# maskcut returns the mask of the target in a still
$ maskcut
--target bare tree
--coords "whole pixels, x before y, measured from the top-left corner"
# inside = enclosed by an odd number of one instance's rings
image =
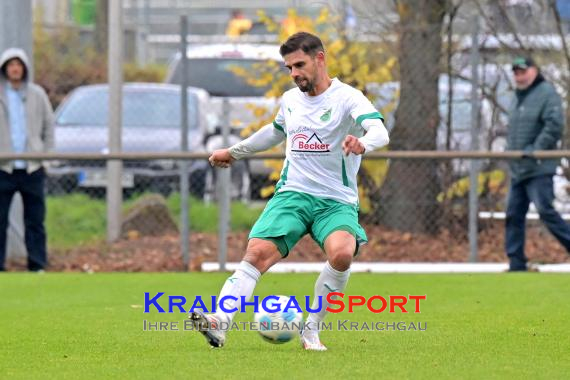
[[[453,47],[453,24],[463,0],[459,0],[455,5],[453,1],[449,4],[447,28],[446,29],[446,67],[447,73],[450,83],[448,87],[447,102],[447,114],[446,133],[445,146],[446,150],[451,150],[451,139],[453,115],[453,96],[454,92],[451,84],[451,80],[453,75],[452,59],[454,54]]]
[[[565,35],[562,28],[562,23],[559,11],[558,11],[555,0],[550,0],[549,4],[553,12],[557,32],[562,42],[562,51],[564,56],[563,58],[567,71],[570,71],[570,54]],[[565,122],[566,120],[564,135],[562,143],[564,149],[570,149],[570,109],[568,106],[566,109]],[[570,104],[570,75],[565,75],[561,79],[566,90],[566,97],[565,101],[567,105]],[[566,173],[566,176],[570,178],[570,173]]]
[[[448,10],[448,0],[397,0],[396,4],[399,17],[399,58],[401,85],[400,102],[395,115],[395,127],[391,133],[391,150],[436,150],[437,129],[440,121],[438,99],[438,84],[442,54],[442,41],[441,34],[445,15]],[[437,178],[437,162],[433,160],[422,161],[406,160],[394,160],[390,165],[386,180],[380,192],[380,217],[383,224],[403,231],[433,233],[438,231],[439,207],[435,200],[440,189]]]
[[[107,54],[108,38],[108,20],[109,0],[98,0],[97,3],[95,26],[95,47],[97,51],[102,54]]]

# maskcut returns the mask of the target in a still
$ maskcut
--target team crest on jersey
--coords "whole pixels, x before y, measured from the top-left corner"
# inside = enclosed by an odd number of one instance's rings
[[[324,122],[329,121],[331,116],[332,109],[330,108],[326,110],[325,111],[320,117],[320,120]]]
[[[330,152],[330,144],[323,143],[322,139],[315,132],[311,133],[301,132],[302,133],[297,133],[293,136],[291,141],[292,145],[291,151],[296,152],[308,152],[321,153]]]

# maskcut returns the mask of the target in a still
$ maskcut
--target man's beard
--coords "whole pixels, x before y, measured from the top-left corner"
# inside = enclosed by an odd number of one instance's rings
[[[311,92],[314,88],[314,83],[308,79],[307,78],[303,78],[300,80],[295,82],[300,90],[300,91],[305,92]],[[305,85],[300,84],[303,82],[307,82],[306,83]]]

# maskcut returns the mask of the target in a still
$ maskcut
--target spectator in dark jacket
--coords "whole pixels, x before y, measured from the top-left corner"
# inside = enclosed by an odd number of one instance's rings
[[[516,95],[509,112],[509,123],[507,143],[509,150],[523,150],[527,155],[520,160],[510,161],[511,181],[507,205],[505,249],[510,262],[510,271],[527,271],[527,259],[524,252],[525,238],[525,221],[530,202],[534,204],[543,223],[565,248],[570,253],[570,228],[554,208],[553,176],[557,166],[557,160],[541,160],[532,158],[532,152],[536,150],[551,150],[556,148],[563,129],[563,114],[560,97],[553,86],[545,80],[532,59],[523,57],[514,59],[512,67],[516,84]]]

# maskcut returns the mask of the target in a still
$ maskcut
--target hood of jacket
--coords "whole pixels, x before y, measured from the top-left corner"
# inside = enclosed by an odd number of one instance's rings
[[[10,48],[5,50],[0,57],[0,71],[1,79],[7,80],[5,72],[5,66],[7,62],[15,58],[19,59],[23,64],[25,68],[23,79],[23,81],[27,82],[29,75],[28,76],[29,68],[29,61],[28,57],[26,53],[23,49],[19,48]]]

